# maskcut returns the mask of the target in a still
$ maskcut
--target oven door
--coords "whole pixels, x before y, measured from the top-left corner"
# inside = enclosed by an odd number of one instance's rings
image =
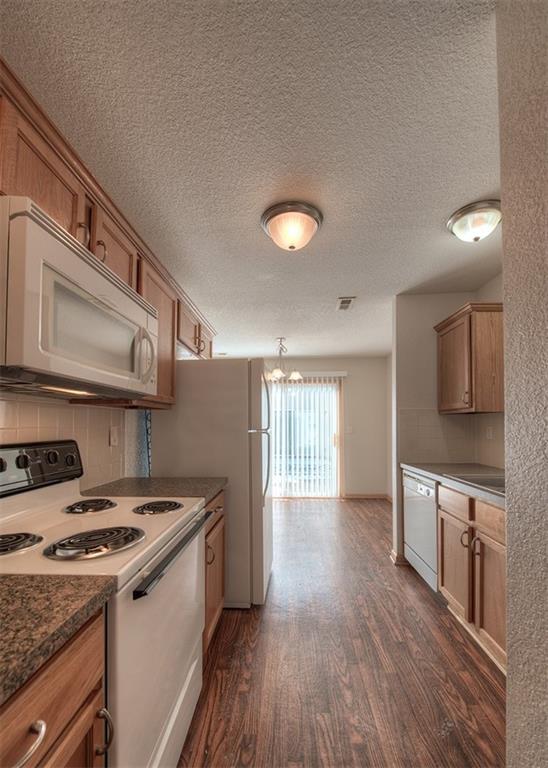
[[[206,515],[203,511],[152,559],[148,566],[126,584],[109,603],[107,664],[108,670],[107,701],[114,722],[115,736],[110,750],[109,767],[118,768],[176,766],[202,685],[202,635],[204,627],[205,597],[205,573],[204,530]]]
[[[155,394],[156,388],[157,317],[154,310],[107,268],[30,203],[29,210],[12,214],[9,227],[9,254],[6,365],[86,384],[92,389],[94,385],[143,394]]]

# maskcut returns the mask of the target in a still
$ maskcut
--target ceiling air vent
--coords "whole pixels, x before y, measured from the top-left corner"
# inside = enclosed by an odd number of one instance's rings
[[[344,297],[338,297],[337,302],[337,310],[344,311],[348,310],[351,308],[356,297],[354,296],[346,296]]]

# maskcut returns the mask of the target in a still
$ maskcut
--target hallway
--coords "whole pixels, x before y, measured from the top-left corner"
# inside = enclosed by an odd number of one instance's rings
[[[225,611],[204,671],[204,685],[179,766],[256,766],[261,768],[374,766],[378,768],[479,767],[504,766],[504,676],[469,637],[436,596],[409,567],[394,568],[389,558],[391,522],[390,506],[384,501],[307,500],[275,501],[275,566],[266,606],[248,611]]]

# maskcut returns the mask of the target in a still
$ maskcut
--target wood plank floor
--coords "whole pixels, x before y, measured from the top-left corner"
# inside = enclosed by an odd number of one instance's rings
[[[388,503],[379,501],[296,500],[275,502],[275,566],[266,606],[248,611],[225,611],[211,649],[204,675],[204,685],[179,766],[205,767],[250,766],[269,768],[297,768],[362,766],[423,768],[504,766],[505,677],[475,644],[434,593],[409,567],[394,567],[388,557],[391,541],[391,518]]]

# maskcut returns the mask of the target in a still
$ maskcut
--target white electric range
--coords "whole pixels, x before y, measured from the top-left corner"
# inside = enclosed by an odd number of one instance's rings
[[[115,768],[176,766],[202,685],[202,635],[204,624],[204,530],[207,517],[203,498],[119,498],[94,499],[80,495],[79,478],[84,470],[75,441],[58,441],[28,445],[0,446],[0,573],[9,574],[109,575],[116,579],[116,592],[107,605],[107,705],[114,724],[114,736],[108,755],[108,765]]]

